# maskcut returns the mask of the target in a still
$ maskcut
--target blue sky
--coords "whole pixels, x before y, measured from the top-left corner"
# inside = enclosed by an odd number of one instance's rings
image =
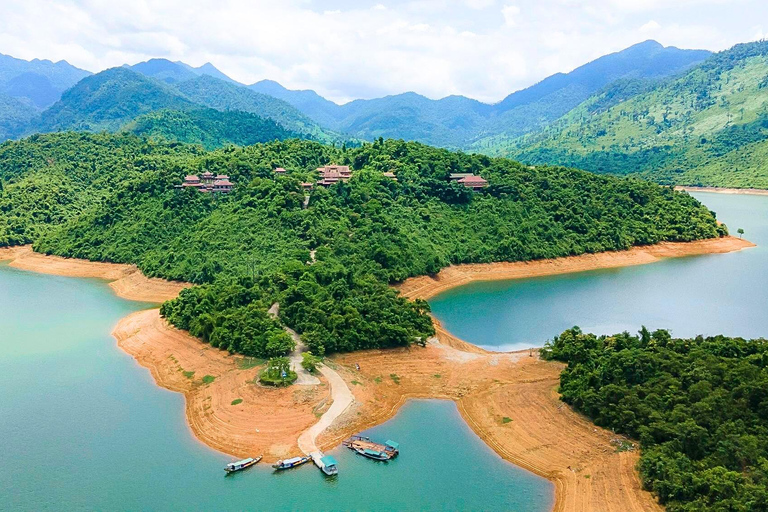
[[[109,0],[26,0],[22,2],[3,2],[0,19],[0,52],[27,59],[40,58],[63,60],[92,71],[159,56],[198,65],[209,62],[239,81],[250,83],[269,77],[291,88],[310,88],[337,102],[414,91],[435,99],[457,93],[493,103],[558,71],[566,72],[597,57],[648,39],[683,48],[725,49],[737,43],[764,38],[768,32],[768,2],[761,0],[398,0],[353,1],[349,0],[137,0],[116,2]]]

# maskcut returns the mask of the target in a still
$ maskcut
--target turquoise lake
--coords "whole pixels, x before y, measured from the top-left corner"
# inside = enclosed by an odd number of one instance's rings
[[[185,420],[182,395],[156,387],[148,371],[120,350],[109,333],[119,318],[148,305],[121,300],[101,281],[41,275],[20,271],[0,264],[0,485],[0,510],[460,510],[547,511],[553,506],[553,486],[545,480],[503,461],[466,426],[452,401],[411,401],[393,419],[369,431],[372,436],[399,441],[402,455],[390,463],[370,462],[343,448],[330,452],[339,460],[340,475],[328,480],[314,466],[308,465],[274,475],[266,464],[226,478],[222,467],[232,458],[207,448],[193,438]]]
[[[452,402],[412,400],[392,420],[369,431],[372,436],[400,441],[403,454],[391,463],[375,463],[341,448],[330,452],[339,460],[340,476],[329,481],[310,465],[276,475],[263,465],[225,479],[222,467],[232,458],[209,449],[193,438],[185,422],[182,395],[157,388],[148,372],[119,349],[109,333],[119,318],[148,305],[117,299],[103,282],[24,272],[0,265],[0,510],[483,510],[546,511],[553,506],[553,486],[545,480],[503,461],[466,427]],[[676,259],[630,268],[506,282],[478,283],[450,291],[430,301],[436,314],[452,332],[474,343],[498,350],[538,345],[573,324],[594,332],[636,331],[643,323],[650,328],[669,328],[678,336],[721,333],[749,337],[768,336],[768,269],[768,197],[697,194],[734,231],[740,226],[759,247],[737,253]]]
[[[429,301],[435,315],[449,331],[463,339],[491,350],[513,350],[542,346],[549,339],[576,324],[588,333],[609,334],[625,331],[636,332],[643,324],[650,329],[667,328],[677,337],[721,334],[751,338],[768,336],[768,197],[706,193],[694,193],[696,197],[718,214],[718,219],[726,223],[734,235],[739,227],[744,229],[746,238],[756,243],[758,247],[734,253],[669,259],[647,265],[511,281],[477,282],[445,292]]]

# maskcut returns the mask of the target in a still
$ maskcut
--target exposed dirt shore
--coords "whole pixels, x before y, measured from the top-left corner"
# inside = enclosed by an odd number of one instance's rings
[[[109,281],[109,285],[117,295],[128,300],[159,303],[176,297],[182,289],[192,285],[186,283],[169,281],[155,278],[148,278],[141,273],[135,265],[94,262],[84,260],[45,255],[33,252],[31,246],[19,246],[21,247],[0,248],[0,260],[10,260],[9,265],[16,268],[48,274],[74,277],[97,278]]]
[[[678,186],[677,186],[676,185],[675,190],[691,192],[709,192],[726,194],[749,195],[768,195],[768,190],[764,189],[744,188],[731,188],[709,187]]]
[[[651,495],[641,489],[636,471],[637,451],[616,452],[614,435],[591,424],[558,400],[556,390],[562,365],[539,360],[536,350],[511,353],[491,353],[458,339],[437,325],[437,336],[424,348],[371,351],[331,357],[327,363],[341,375],[354,395],[354,402],[316,441],[321,450],[336,446],[342,438],[391,418],[409,397],[454,399],[462,416],[476,433],[503,458],[553,481],[556,489],[556,511],[639,511],[662,510]],[[267,462],[299,453],[298,440],[332,404],[327,380],[323,378],[320,385],[273,389],[254,384],[257,369],[244,364],[244,359],[201,344],[199,340],[166,324],[156,308],[135,313],[121,320],[112,332],[119,346],[147,368],[160,386],[185,394],[187,420],[196,437],[214,449],[236,456],[264,455]],[[474,280],[512,279],[650,263],[662,258],[737,251],[754,244],[730,236],[722,239],[680,244],[663,244],[617,253],[606,253],[524,263],[502,263],[448,267],[435,276],[409,279],[398,287],[409,298],[427,298]],[[159,301],[175,296],[184,285],[145,278],[133,267],[36,255],[28,248],[0,249],[0,260],[10,259],[14,267],[54,274],[108,279],[118,295],[136,300]]]
[[[667,258],[732,252],[755,246],[745,239],[729,236],[727,237],[689,242],[666,242],[651,246],[635,247],[626,251],[600,253],[526,262],[507,262],[459,265],[446,267],[435,276],[422,276],[411,278],[397,286],[402,295],[412,299],[428,299],[452,288],[476,281],[508,280],[579,272],[600,269],[623,267],[651,263]]]

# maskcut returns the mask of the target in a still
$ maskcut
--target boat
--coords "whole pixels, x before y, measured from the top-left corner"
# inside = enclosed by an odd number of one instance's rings
[[[399,454],[399,444],[388,439],[384,444],[372,441],[369,437],[357,436],[353,436],[343,442],[342,444],[359,454],[363,456],[374,460],[385,461],[391,460]]]
[[[227,464],[224,469],[228,473],[232,473],[243,470],[258,463],[262,458],[264,456],[259,456],[255,458],[248,458]]]
[[[272,466],[276,470],[283,470],[288,469],[299,466],[311,460],[311,456],[305,456],[303,457],[296,457],[284,460],[280,460]]]
[[[320,459],[321,463],[321,471],[328,476],[333,476],[338,474],[337,462],[332,456],[328,455],[323,457]]]

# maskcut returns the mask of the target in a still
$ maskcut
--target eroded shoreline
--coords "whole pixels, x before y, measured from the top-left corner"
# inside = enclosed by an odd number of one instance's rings
[[[690,192],[705,192],[725,194],[744,195],[768,195],[768,190],[764,189],[744,188],[731,188],[709,187],[681,186],[676,186],[674,190]]]
[[[342,438],[392,418],[408,398],[433,398],[454,400],[467,424],[502,458],[555,482],[555,511],[595,510],[618,511],[662,510],[653,497],[642,489],[635,468],[638,452],[615,452],[615,435],[598,428],[559,401],[556,391],[562,364],[539,360],[536,352],[491,353],[456,338],[439,326],[437,337],[424,348],[375,350],[329,357],[329,362],[351,388],[356,401],[317,441],[323,450],[337,445]],[[238,457],[264,453],[266,462],[299,453],[298,440],[331,405],[326,379],[318,386],[296,386],[279,390],[253,384],[256,371],[241,358],[200,343],[197,339],[168,325],[154,308],[132,314],[120,320],[112,333],[121,349],[132,355],[141,366],[147,367],[158,385],[184,394],[187,421],[196,438],[212,448]],[[651,263],[664,258],[732,252],[755,245],[745,240],[726,238],[686,243],[668,243],[616,253],[605,253],[531,262],[452,266],[435,275],[412,278],[397,287],[408,298],[428,298],[475,280],[504,280]],[[187,284],[145,278],[134,266],[82,261],[35,254],[29,247],[0,249],[0,260],[10,260],[14,268],[75,277],[94,277],[108,280],[116,295],[133,300],[159,302],[175,297]],[[204,375],[214,377],[213,382],[203,382]]]

